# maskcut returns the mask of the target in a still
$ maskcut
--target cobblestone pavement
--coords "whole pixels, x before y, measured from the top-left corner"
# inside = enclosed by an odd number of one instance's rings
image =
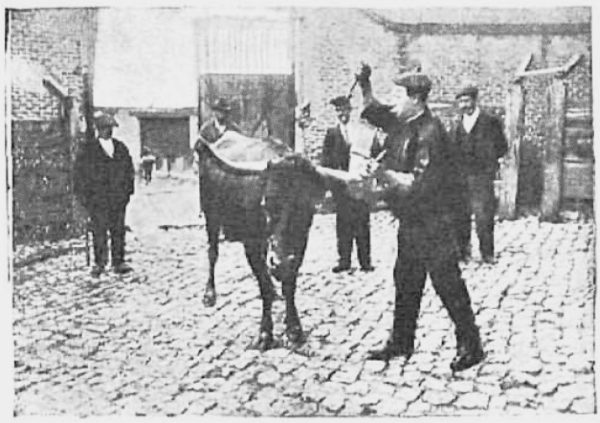
[[[365,360],[366,352],[383,344],[391,327],[393,300],[392,266],[395,254],[395,225],[386,211],[372,214],[374,272],[334,275],[330,270],[336,259],[333,215],[316,215],[298,285],[297,303],[308,342],[296,352],[282,346],[264,353],[247,348],[258,331],[261,306],[257,282],[252,278],[240,244],[222,244],[217,271],[218,300],[215,308],[205,308],[201,303],[207,272],[205,232],[197,227],[197,185],[156,180],[151,186],[139,188],[127,218],[133,232],[128,233],[128,256],[136,271],[128,276],[104,275],[96,282],[89,277],[81,250],[18,269],[14,275],[15,412],[17,416],[66,414],[78,416],[105,415],[363,416],[498,415],[595,412],[594,311],[595,280],[593,223],[577,222],[558,224],[541,223],[532,218],[497,224],[498,263],[493,267],[474,260],[463,268],[488,356],[484,364],[453,376],[448,366],[456,350],[452,325],[429,283],[423,299],[415,356],[407,363],[392,361],[389,366]],[[283,340],[283,301],[274,303],[275,337]]]

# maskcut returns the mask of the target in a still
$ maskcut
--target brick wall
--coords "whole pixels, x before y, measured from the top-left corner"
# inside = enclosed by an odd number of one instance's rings
[[[8,32],[9,41],[8,66],[10,78],[11,102],[12,178],[11,183],[13,203],[12,212],[14,239],[17,243],[52,237],[62,237],[76,232],[84,217],[72,197],[71,166],[77,145],[75,131],[78,113],[70,114],[70,124],[66,117],[66,103],[42,84],[45,77],[52,77],[64,90],[65,94],[73,97],[74,109],[78,112],[83,88],[82,66],[93,52],[94,11],[81,9],[24,9],[9,11]]]
[[[354,74],[361,61],[368,62],[374,69],[372,80],[378,95],[385,98],[391,93],[392,86],[388,80],[389,75],[393,75],[399,65],[398,44],[395,36],[385,32],[383,28],[365,19],[358,9],[322,8],[324,9],[305,10],[303,14],[304,18],[300,25],[300,60],[302,64],[302,71],[300,75],[301,99],[311,100],[311,113],[316,120],[305,133],[305,151],[312,157],[318,157],[327,127],[337,122],[334,110],[329,104],[330,99],[338,95],[347,94],[354,80]],[[357,119],[361,100],[360,90],[356,88],[353,98],[353,119]]]
[[[9,31],[10,47],[12,118],[19,120],[47,120],[57,118],[59,113],[59,101],[42,86],[42,78],[50,74],[76,97],[80,99],[82,87],[81,66],[85,50],[84,28],[92,23],[89,11],[82,9],[25,9],[10,11]]]
[[[319,158],[325,130],[336,121],[334,110],[327,102],[334,96],[346,94],[361,60],[368,62],[373,68],[372,80],[376,97],[387,100],[393,91],[392,79],[401,69],[421,65],[423,71],[431,76],[434,83],[429,102],[451,104],[459,87],[467,82],[474,82],[480,87],[482,107],[503,112],[508,89],[516,69],[529,53],[535,56],[529,69],[535,69],[562,65],[575,53],[584,53],[584,59],[568,79],[570,104],[577,107],[591,107],[591,34],[566,34],[562,25],[580,25],[590,21],[590,12],[580,8],[569,13],[555,13],[551,10],[503,10],[496,22],[493,15],[467,13],[453,18],[455,22],[470,23],[470,33],[453,26],[445,28],[446,34],[420,28],[418,32],[399,32],[379,23],[363,11],[356,9],[332,9],[304,10],[300,33],[302,70],[300,89],[300,98],[311,100],[314,121],[310,129],[305,132],[305,151],[314,158]],[[537,203],[541,192],[541,154],[543,143],[543,119],[546,105],[545,91],[551,79],[542,77],[525,81],[527,96],[525,137],[522,144],[521,201]],[[543,35],[538,29],[527,34],[527,26],[517,34],[501,33],[497,26],[490,30],[492,24],[528,23],[523,16],[535,23],[546,22],[556,30],[559,25],[562,35]],[[411,15],[404,13],[403,18],[406,24],[415,24],[429,20],[452,24],[451,17],[432,9]],[[355,109],[353,115],[357,117],[362,99],[357,89],[353,99]],[[452,109],[445,109],[442,118],[447,121],[453,117]]]

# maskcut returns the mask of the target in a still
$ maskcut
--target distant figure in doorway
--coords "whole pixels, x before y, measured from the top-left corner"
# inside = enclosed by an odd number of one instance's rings
[[[151,182],[153,169],[156,161],[156,156],[154,156],[148,148],[144,147],[142,150],[141,164],[142,174],[143,179],[147,185]]]
[[[461,118],[454,127],[453,134],[453,141],[462,173],[464,186],[461,214],[458,219],[457,232],[462,261],[470,260],[471,253],[471,215],[475,215],[476,234],[479,240],[479,247],[482,261],[490,264],[494,262],[494,220],[496,205],[494,190],[494,179],[499,167],[498,160],[507,153],[508,145],[503,130],[503,126],[499,119],[492,115],[481,110],[477,105],[478,89],[472,85],[468,85],[459,91],[456,96],[461,114]]]

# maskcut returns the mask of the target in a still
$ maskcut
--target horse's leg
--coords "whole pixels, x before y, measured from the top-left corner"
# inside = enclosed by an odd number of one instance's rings
[[[303,343],[305,339],[297,309],[295,303],[295,296],[298,272],[303,260],[307,244],[308,232],[299,242],[295,247],[295,253],[293,262],[289,264],[290,270],[285,272],[285,277],[282,283],[282,289],[286,304],[286,315],[285,319],[286,329],[286,334],[289,341],[293,344],[298,345]]]
[[[266,241],[253,239],[244,241],[244,244],[246,257],[254,275],[258,280],[263,307],[259,335],[255,346],[263,351],[268,349],[272,346],[273,340],[272,306],[275,294],[271,278],[266,263]]]
[[[205,213],[206,221],[206,227],[208,239],[209,277],[206,287],[203,302],[205,306],[210,307],[214,306],[216,302],[215,277],[215,268],[219,253],[219,236],[220,224],[216,217],[210,213]]]

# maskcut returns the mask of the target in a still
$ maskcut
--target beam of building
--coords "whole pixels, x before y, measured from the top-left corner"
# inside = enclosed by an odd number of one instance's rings
[[[583,54],[577,54],[572,56],[570,60],[562,66],[549,68],[524,71],[517,73],[517,78],[529,77],[534,76],[556,75],[558,77],[562,78],[568,75],[579,62],[583,58]]]
[[[491,36],[515,36],[540,35],[571,36],[585,34],[591,34],[591,22],[564,23],[542,23],[538,22],[526,23],[430,23],[426,22],[416,23],[397,22],[386,17],[379,13],[369,10],[360,10],[364,15],[374,22],[382,26],[389,31],[402,34],[423,35],[468,35]]]

